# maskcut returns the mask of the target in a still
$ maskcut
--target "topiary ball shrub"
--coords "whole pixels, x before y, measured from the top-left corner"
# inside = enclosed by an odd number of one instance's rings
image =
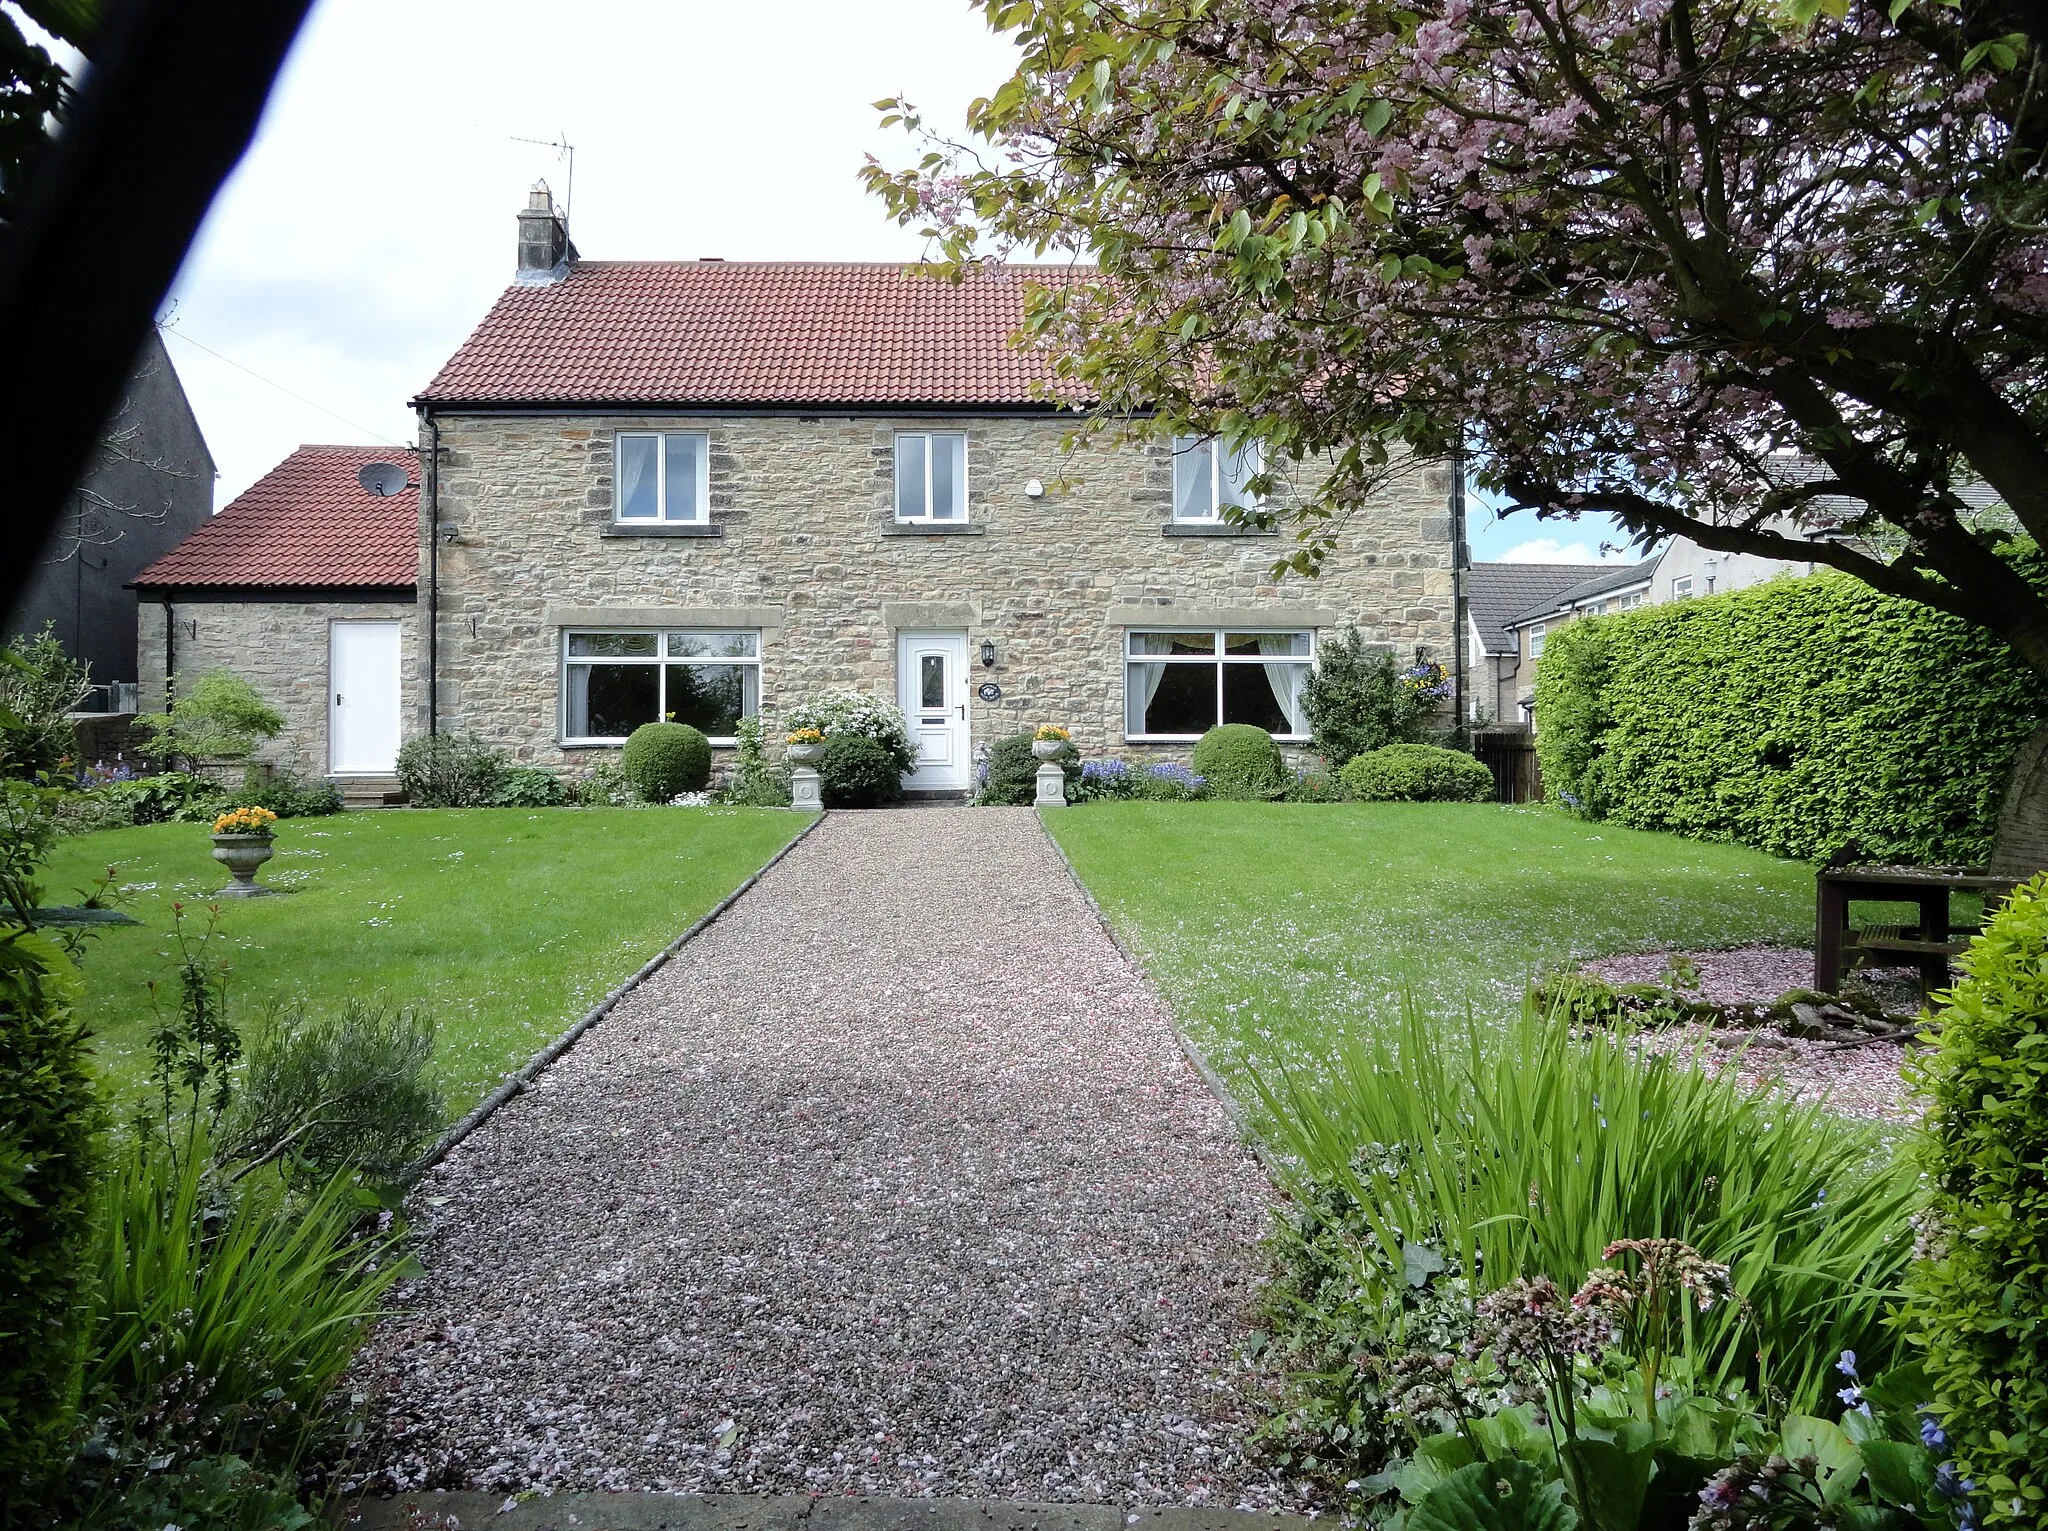
[[[894,803],[902,797],[901,772],[895,756],[884,743],[863,735],[850,733],[828,736],[818,763],[821,799],[827,808],[872,808]]]
[[[709,740],[700,730],[685,724],[664,722],[641,725],[627,739],[621,758],[622,771],[642,798],[649,803],[666,803],[682,793],[704,791],[710,780],[712,756]]]
[[[1277,797],[1291,780],[1278,747],[1268,732],[1250,724],[1224,724],[1208,730],[1195,745],[1191,763],[1193,771],[1207,780],[1211,797]]]
[[[1491,771],[1478,759],[1459,751],[1421,744],[1396,744],[1362,754],[1349,761],[1339,773],[1340,782],[1353,797],[1366,801],[1427,801],[1478,802],[1491,799],[1495,789]]]
[[[1931,1105],[1915,1149],[1931,1198],[1918,1232],[1927,1255],[1908,1270],[1907,1331],[1921,1353],[1936,1418],[1948,1436],[1956,1477],[1974,1481],[1985,1526],[2038,1526],[2048,1494],[2048,1177],[2041,1168],[2048,1162],[2048,875],[2021,886],[1960,959],[1964,974],[1937,1011],[1940,1045],[1916,1079]]]
[[[995,806],[1028,806],[1035,802],[1037,772],[1040,762],[1033,751],[1034,737],[1029,732],[998,739],[989,749],[982,786],[976,800],[979,804]],[[1054,762],[1060,765],[1066,780],[1066,796],[1073,798],[1081,780],[1082,768],[1078,750],[1069,742]]]

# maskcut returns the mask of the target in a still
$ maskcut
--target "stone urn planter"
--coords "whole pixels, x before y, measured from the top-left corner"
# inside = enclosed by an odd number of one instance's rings
[[[255,877],[260,866],[272,857],[274,836],[267,833],[215,833],[212,837],[214,859],[225,864],[234,880],[219,891],[219,897],[251,897],[268,895],[275,891],[256,882]]]
[[[1033,754],[1040,762],[1051,762],[1059,759],[1070,746],[1069,741],[1057,740],[1035,740],[1032,745]]]
[[[792,764],[804,766],[814,766],[821,758],[824,751],[823,742],[787,745],[787,756]]]

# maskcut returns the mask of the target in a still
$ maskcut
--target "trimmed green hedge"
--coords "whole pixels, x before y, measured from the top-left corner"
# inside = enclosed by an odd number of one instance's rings
[[[1267,731],[1250,724],[1222,724],[1207,730],[1193,748],[1191,768],[1207,780],[1213,796],[1243,798],[1277,797],[1289,778],[1279,747]]]
[[[1742,842],[1791,858],[1821,858],[1853,839],[1873,859],[1978,863],[1988,855],[1999,804],[2015,753],[2048,708],[2042,685],[1988,633],[1917,603],[1886,596],[1844,574],[1775,580],[1727,594],[1575,622],[1550,636],[1537,677],[1538,751],[1547,794],[1589,816],[1643,828]]]
[[[2048,1173],[2048,901],[2048,876],[2027,883],[1997,914],[1962,959],[1964,974],[1938,1011],[1940,1046],[1918,1071],[1931,1107],[1917,1147],[1932,1203],[1919,1229],[1926,1256],[1911,1269],[1905,1326],[1922,1351],[1935,1412],[1951,1441],[1957,1474],[1976,1483],[1986,1525],[2039,1526],[2048,1510]]]
[[[692,726],[670,722],[641,724],[628,737],[621,756],[621,769],[644,801],[664,804],[680,794],[703,791],[709,785],[713,755],[706,735]]]
[[[1349,795],[1361,801],[1478,802],[1493,798],[1495,786],[1491,771],[1475,757],[1456,750],[1421,744],[1393,744],[1355,756],[1338,772],[1338,780]]]

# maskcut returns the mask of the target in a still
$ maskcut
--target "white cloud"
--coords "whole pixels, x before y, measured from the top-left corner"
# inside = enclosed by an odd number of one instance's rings
[[[513,140],[566,137],[576,148],[571,233],[590,259],[765,258],[916,259],[922,242],[890,223],[856,179],[865,153],[899,165],[912,158],[901,132],[879,129],[872,101],[901,94],[921,106],[934,127],[958,131],[969,100],[990,92],[1010,71],[1013,53],[962,0],[786,0],[773,8],[638,0],[582,0],[570,25],[556,0],[320,0],[279,81],[257,141],[214,207],[172,293],[175,329],[332,413],[326,415],[175,339],[168,344],[222,473],[216,504],[229,500],[301,442],[411,441],[417,428],[407,403],[474,326],[513,273],[515,217],[536,177],[567,194],[567,168],[553,149]]]
[[[1565,564],[1622,563],[1632,562],[1635,556],[1632,551],[1583,541],[1565,542],[1557,538],[1539,537],[1522,542],[1493,555],[1498,561],[1511,562]]]

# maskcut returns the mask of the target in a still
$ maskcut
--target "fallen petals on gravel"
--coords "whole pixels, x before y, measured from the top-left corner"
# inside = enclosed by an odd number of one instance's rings
[[[363,1354],[356,1385],[370,1394],[372,1486],[848,1493],[1292,1508],[1301,1498],[1246,1451],[1261,1382],[1242,1357],[1272,1189],[1179,1049],[1161,1000],[1110,944],[1028,810],[925,810],[833,815],[728,912],[434,1172],[413,1198],[424,1272]]]

